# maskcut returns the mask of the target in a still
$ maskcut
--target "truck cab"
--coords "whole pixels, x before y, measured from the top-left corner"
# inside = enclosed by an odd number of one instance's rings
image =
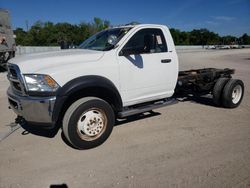
[[[173,95],[178,75],[178,60],[173,41],[167,26],[153,25],[140,25],[133,28],[130,33],[119,42],[121,42],[112,56],[116,57],[116,60],[119,67],[120,87],[121,94],[124,102],[124,106],[127,106],[143,102],[169,97]]]

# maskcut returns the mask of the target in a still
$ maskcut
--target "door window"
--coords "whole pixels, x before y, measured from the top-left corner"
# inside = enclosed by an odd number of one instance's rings
[[[132,36],[127,43],[123,48],[123,49],[130,50],[134,51],[135,53],[137,52],[138,54],[145,53],[156,53],[167,52],[167,47],[166,43],[165,38],[161,29],[143,29],[139,31]]]

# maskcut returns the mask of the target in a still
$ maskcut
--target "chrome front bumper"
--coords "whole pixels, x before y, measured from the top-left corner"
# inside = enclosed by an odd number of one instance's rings
[[[11,108],[17,115],[21,116],[28,122],[46,124],[53,124],[52,117],[53,110],[56,99],[56,97],[55,96],[49,97],[40,97],[22,96],[15,94],[11,88],[12,87],[9,87],[7,92],[9,104]]]

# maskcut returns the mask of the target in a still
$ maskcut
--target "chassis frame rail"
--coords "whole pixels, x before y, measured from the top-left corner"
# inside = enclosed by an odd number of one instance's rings
[[[194,69],[185,71],[181,71],[179,72],[177,84],[176,88],[175,93],[179,94],[184,92],[186,93],[203,94],[207,94],[211,92],[216,82],[219,78],[232,78],[232,76],[231,75],[235,73],[234,69],[225,68],[227,69],[206,68],[203,69]]]

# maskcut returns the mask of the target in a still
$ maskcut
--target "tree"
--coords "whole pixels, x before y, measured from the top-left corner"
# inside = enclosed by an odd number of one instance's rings
[[[16,41],[17,45],[36,46],[54,46],[58,45],[61,40],[65,41],[69,44],[79,45],[81,43],[87,38],[92,35],[102,30],[110,27],[110,23],[108,20],[104,20],[100,18],[95,17],[92,22],[81,22],[80,24],[60,23],[44,22],[38,21],[33,24],[27,32],[21,28],[17,28],[14,32],[16,35]],[[189,32],[181,31],[177,29],[171,28],[170,31],[172,35],[175,45],[204,45],[227,44],[231,44],[236,41],[238,41],[243,44],[250,44],[250,37],[246,34],[239,38],[231,36],[227,36],[221,37],[216,33],[210,31],[206,29],[195,29]],[[137,21],[133,23],[138,23]]]
[[[15,39],[17,44],[25,44],[24,40],[25,40],[27,34],[28,33],[24,31],[23,28],[16,28],[16,30],[14,30],[14,34],[16,35],[16,39]]]
[[[250,45],[250,35],[249,37],[246,33],[242,35],[239,39],[240,43],[246,45]]]
[[[227,35],[229,36],[225,36],[221,37],[220,42],[221,40],[221,44],[225,45],[229,45],[234,44],[237,40],[237,38],[233,36]]]
[[[170,31],[172,36],[175,43],[175,45],[179,45],[180,43],[180,31],[177,29],[171,28]]]

